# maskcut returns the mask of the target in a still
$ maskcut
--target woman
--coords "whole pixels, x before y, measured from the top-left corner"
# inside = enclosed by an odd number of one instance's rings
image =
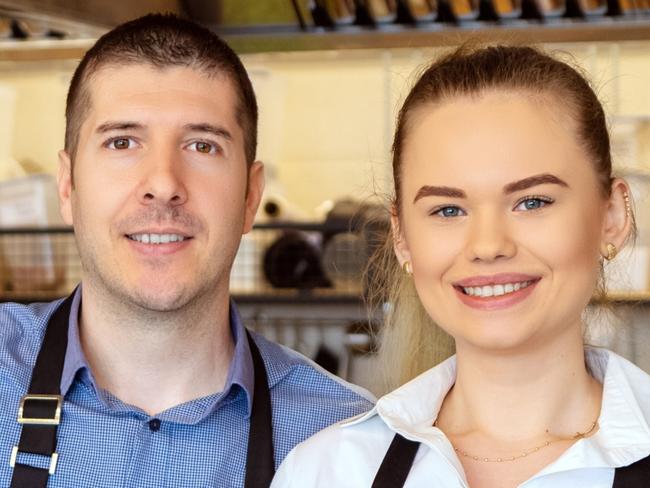
[[[371,413],[324,430],[291,453],[279,471],[273,487],[500,487],[553,488],[650,487],[650,376],[612,352],[583,346],[583,312],[598,286],[604,263],[613,259],[634,229],[628,186],[622,179],[612,177],[609,141],[603,109],[589,85],[575,69],[532,48],[499,46],[473,50],[462,48],[429,67],[410,92],[399,115],[393,149],[395,195],[392,220],[395,274],[388,294],[391,310],[382,346],[397,353],[384,364],[408,377],[438,353],[434,349],[444,342],[433,321],[454,339],[456,354],[381,399]]]

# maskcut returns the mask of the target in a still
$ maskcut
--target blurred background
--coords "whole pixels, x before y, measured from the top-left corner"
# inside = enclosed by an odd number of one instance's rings
[[[0,301],[46,301],[69,293],[81,276],[72,233],[60,223],[53,180],[59,150],[63,144],[65,99],[70,78],[78,60],[99,35],[121,22],[152,11],[171,12],[194,19],[223,36],[242,57],[255,86],[260,108],[259,158],[267,165],[267,190],[254,232],[244,237],[232,273],[232,291],[249,326],[315,359],[329,370],[380,393],[382,388],[374,373],[373,341],[367,327],[381,328],[381,313],[367,314],[363,302],[363,267],[388,226],[382,201],[391,188],[390,149],[396,112],[420,69],[439,54],[470,39],[540,44],[584,68],[605,106],[610,124],[616,171],[632,184],[639,229],[637,242],[606,268],[611,307],[603,309],[593,302],[588,341],[613,348],[650,372],[650,0],[263,0],[183,1],[165,0],[127,1],[0,0]]]

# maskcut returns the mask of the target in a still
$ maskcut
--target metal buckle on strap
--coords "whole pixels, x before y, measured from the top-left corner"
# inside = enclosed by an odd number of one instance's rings
[[[50,458],[50,463],[48,472],[52,476],[55,472],[58,460],[58,453],[54,452]],[[11,454],[9,466],[14,469],[16,463],[17,457],[19,450],[19,446],[14,446]]]
[[[22,397],[18,412],[18,423],[22,424],[45,425],[59,425],[61,416],[61,408],[63,401],[63,397],[60,395],[28,394]],[[53,418],[24,417],[24,412],[25,402],[29,402],[35,401],[48,402],[56,402],[56,406],[55,413]]]

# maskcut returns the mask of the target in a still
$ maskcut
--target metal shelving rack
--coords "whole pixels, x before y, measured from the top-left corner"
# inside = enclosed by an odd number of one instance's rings
[[[81,279],[81,266],[74,241],[73,230],[69,227],[50,227],[46,228],[0,228],[0,301],[14,301],[27,302],[52,300],[68,294]],[[343,225],[327,225],[309,222],[275,222],[255,225],[252,232],[244,236],[231,275],[231,287],[238,302],[248,304],[284,305],[290,304],[358,306],[361,302],[361,284],[349,281],[335,283],[324,270],[324,266],[320,270],[328,283],[316,285],[309,283],[295,287],[272,285],[264,271],[264,257],[271,245],[288,232],[308,237],[315,242],[313,249],[318,253],[322,252],[319,242],[326,235],[348,232],[350,228]],[[290,269],[295,264],[284,261],[279,264],[281,273],[284,265]],[[283,258],[291,248],[287,248],[278,260]],[[348,259],[359,259],[355,255]],[[322,254],[315,254],[321,260]]]
[[[275,306],[298,305],[302,307],[311,307],[318,305],[358,308],[363,306],[362,287],[360,282],[342,286],[291,288],[275,288],[265,281],[261,269],[261,256],[279,232],[292,231],[309,233],[346,232],[349,228],[338,226],[329,226],[317,223],[283,222],[256,224],[251,234],[256,234],[259,246],[246,250],[241,249],[234,268],[245,276],[253,276],[254,285],[243,288],[237,286],[237,278],[233,275],[233,295],[237,302],[246,305],[258,305]],[[49,228],[0,228],[0,250],[5,249],[5,268],[11,261],[19,263],[23,273],[43,266],[42,257],[33,254],[43,242],[52,249],[52,260],[49,265],[65,269],[64,273],[57,283],[38,289],[25,289],[13,290],[4,288],[0,282],[0,301],[14,301],[27,302],[52,300],[68,294],[82,277],[73,237],[73,230],[69,227],[51,227]],[[645,292],[613,293],[608,296],[608,302],[617,305],[641,305],[650,306],[650,290]],[[7,256],[7,241],[14,239],[10,251],[21,255]],[[0,261],[0,280],[2,277],[2,266]],[[600,302],[595,298],[594,303]]]

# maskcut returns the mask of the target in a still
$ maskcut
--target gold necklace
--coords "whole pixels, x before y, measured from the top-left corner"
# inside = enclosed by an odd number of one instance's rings
[[[476,456],[469,453],[452,445],[454,451],[462,456],[476,461],[493,463],[510,462],[527,457],[529,455],[535,453],[544,448],[554,443],[562,441],[573,440],[577,440],[589,436],[596,428],[598,424],[598,420],[596,419],[588,430],[583,432],[578,432],[570,438],[559,438],[545,442],[545,443],[523,451],[518,455],[507,457],[501,457],[493,458]],[[437,418],[433,425],[437,427]],[[548,429],[546,431],[548,434]]]

